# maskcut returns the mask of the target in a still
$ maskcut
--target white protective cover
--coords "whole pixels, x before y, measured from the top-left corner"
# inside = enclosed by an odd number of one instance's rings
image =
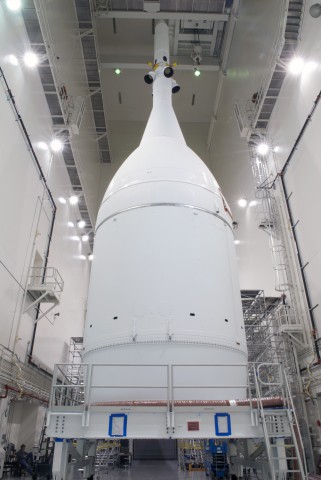
[[[96,373],[93,383],[100,384],[143,386],[147,388],[127,389],[95,389],[90,397],[92,401],[165,399],[167,394],[161,387],[165,381],[163,372],[147,365],[181,365],[187,368],[175,367],[174,384],[191,388],[176,388],[175,399],[221,399],[246,398],[247,352],[236,264],[236,256],[229,209],[212,174],[199,157],[186,145],[171,104],[171,80],[162,75],[164,69],[161,65],[156,71],[153,89],[153,109],[140,146],[126,160],[115,175],[107,190],[98,215],[84,339],[84,363],[146,365],[146,368],[109,369],[108,380]],[[168,27],[162,22],[156,29],[160,37]],[[196,368],[190,365],[204,365]],[[211,368],[206,365],[217,365]]]

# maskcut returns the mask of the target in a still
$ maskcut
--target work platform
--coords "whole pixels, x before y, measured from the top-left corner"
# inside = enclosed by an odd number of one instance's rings
[[[28,293],[33,300],[25,309],[24,312],[25,313],[33,308],[45,303],[47,306],[45,310],[41,314],[37,316],[37,322],[48,314],[54,308],[59,305],[62,291],[63,293],[64,284],[63,280],[57,269],[52,267],[31,267],[27,290]]]
[[[263,446],[258,446],[256,456],[265,450],[265,461],[254,461],[252,457],[235,459],[234,463],[270,471],[271,475],[265,478],[280,479],[287,473],[299,473],[302,479],[307,478],[304,451],[287,378],[279,364],[265,363],[249,364],[249,382],[247,386],[248,398],[239,400],[186,399],[184,391],[190,391],[195,383],[195,396],[201,390],[207,399],[211,389],[214,396],[221,380],[209,375],[200,386],[198,378],[191,378],[187,384],[180,382],[175,373],[182,365],[130,365],[131,369],[153,368],[164,373],[149,387],[143,375],[136,376],[140,383],[124,383],[121,372],[129,369],[128,365],[81,364],[80,381],[75,384],[75,377],[70,375],[71,369],[70,364],[56,364],[47,419],[48,424],[47,433],[57,439],[55,451],[54,471],[60,475],[67,469],[66,459],[68,455],[74,456],[77,466],[85,467],[86,475],[90,477],[94,463],[94,453],[98,440],[103,439],[115,440],[120,439],[215,439],[219,441],[259,439]],[[196,365],[202,370],[216,369],[218,365]],[[111,377],[107,373],[112,368],[118,372],[117,376]],[[77,440],[77,448],[70,440]],[[94,373],[98,369],[99,377]],[[231,391],[235,386],[230,385]],[[135,397],[139,399],[127,400]]]

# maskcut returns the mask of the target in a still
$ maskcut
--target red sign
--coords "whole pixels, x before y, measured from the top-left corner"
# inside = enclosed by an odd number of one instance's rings
[[[187,430],[190,431],[199,431],[199,421],[191,421],[187,422]]]

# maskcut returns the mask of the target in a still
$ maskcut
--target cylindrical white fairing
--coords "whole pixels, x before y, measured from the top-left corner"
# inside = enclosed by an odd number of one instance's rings
[[[154,84],[154,106],[140,146],[131,154],[118,171],[107,190],[98,215],[84,341],[84,362],[148,366],[133,368],[116,367],[108,372],[109,384],[142,386],[142,377],[147,388],[127,389],[97,389],[92,394],[92,401],[165,399],[167,394],[160,386],[164,380],[164,371],[147,365],[170,365],[168,372],[173,378],[175,399],[198,400],[244,398],[246,394],[247,370],[247,352],[236,266],[236,260],[230,213],[214,177],[198,156],[187,147],[171,105],[170,79],[165,78],[161,67],[156,72]],[[94,384],[102,381],[97,372]],[[160,29],[168,27],[162,22]]]

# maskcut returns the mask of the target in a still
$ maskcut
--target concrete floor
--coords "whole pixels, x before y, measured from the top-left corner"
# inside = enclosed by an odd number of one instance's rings
[[[110,469],[107,474],[102,472],[95,476],[95,480],[209,480],[204,471],[183,471],[178,468],[177,460],[135,460],[131,469],[126,469],[120,468]],[[4,475],[3,480],[31,480],[30,475],[24,475],[21,477],[8,476]],[[74,480],[83,480],[81,472],[75,472]],[[249,480],[258,480],[260,477],[252,473],[248,477]],[[38,480],[45,480],[45,478],[38,476]]]
[[[131,469],[124,469],[116,468],[113,470],[109,470],[108,475],[100,475],[100,480],[123,480],[127,479],[134,480],[193,480],[207,479],[204,471],[185,472],[178,469],[178,465],[176,460],[172,461],[168,460],[135,460]]]

